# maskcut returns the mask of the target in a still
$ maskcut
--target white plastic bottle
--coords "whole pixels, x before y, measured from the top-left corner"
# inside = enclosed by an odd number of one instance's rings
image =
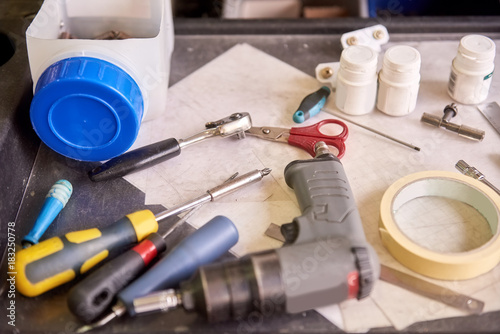
[[[459,45],[457,54],[452,63],[450,76],[448,86],[448,93],[455,101],[465,104],[476,104],[484,101],[487,97],[491,82],[494,69],[494,61],[496,50],[495,43],[487,37],[480,35],[467,35],[462,38]]]
[[[135,142],[142,120],[155,118],[165,112],[171,56],[174,40],[170,0],[45,0],[26,33],[29,62],[33,81],[34,95],[30,111],[31,122],[36,132],[45,144],[58,153],[76,160],[99,161],[110,159],[126,151]],[[118,32],[131,38],[108,40],[94,38],[108,32],[112,34]],[[71,38],[61,39],[61,33],[70,34]]]
[[[384,55],[382,68],[379,74],[379,82],[377,104],[377,108],[386,114],[393,116],[404,116],[410,113],[415,109],[418,95],[420,78],[420,67],[421,61],[420,54],[415,48],[404,45],[397,45],[388,49]]]
[[[338,109],[347,114],[352,115],[363,115],[372,111],[375,105],[377,90],[377,61],[378,53],[369,47],[360,45],[353,45],[342,51],[336,86],[335,102]]]

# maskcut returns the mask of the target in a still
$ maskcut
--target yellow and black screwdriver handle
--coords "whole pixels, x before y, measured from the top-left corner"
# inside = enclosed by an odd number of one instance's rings
[[[79,275],[83,274],[108,257],[111,250],[129,246],[142,240],[152,233],[158,231],[158,224],[153,213],[148,210],[143,210],[128,215],[103,229],[96,228],[68,233],[61,237],[54,237],[20,251],[16,253],[16,288],[22,294],[29,297],[34,297],[72,280]]]

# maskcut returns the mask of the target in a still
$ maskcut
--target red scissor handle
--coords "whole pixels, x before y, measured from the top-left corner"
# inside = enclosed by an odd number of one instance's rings
[[[288,144],[302,148],[308,152],[311,156],[315,157],[315,146],[317,142],[322,141],[331,146],[337,148],[338,152],[337,157],[340,158],[345,154],[345,145],[344,143],[348,135],[348,129],[346,124],[339,120],[333,119],[327,119],[306,127],[295,127],[290,129],[290,136],[288,139]],[[336,124],[341,126],[343,130],[340,134],[334,136],[323,134],[319,129],[326,124]]]

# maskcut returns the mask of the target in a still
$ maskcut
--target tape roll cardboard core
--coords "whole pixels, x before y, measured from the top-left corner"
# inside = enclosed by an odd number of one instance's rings
[[[394,257],[405,266],[421,274],[437,279],[456,280],[472,278],[489,271],[500,262],[500,232],[499,228],[500,210],[500,198],[495,192],[479,181],[463,175],[455,173],[438,171],[416,173],[402,178],[388,188],[381,201],[379,230],[382,241],[385,246]],[[465,203],[476,209],[487,221],[491,229],[493,236],[490,240],[481,246],[470,251],[457,253],[446,253],[434,252],[415,243],[407,237],[396,223],[395,214],[403,205],[417,198],[430,196],[444,197]]]

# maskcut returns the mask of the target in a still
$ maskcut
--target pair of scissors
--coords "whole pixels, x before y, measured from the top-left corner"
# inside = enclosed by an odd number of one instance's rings
[[[326,119],[310,126],[302,127],[283,128],[275,127],[252,127],[244,132],[246,134],[267,140],[287,143],[301,148],[308,152],[311,156],[315,157],[315,147],[316,143],[322,141],[326,143],[327,145],[335,147],[338,151],[337,157],[340,158],[345,154],[345,141],[348,135],[348,129],[346,124],[341,121],[334,119]],[[321,132],[321,128],[328,124],[334,124],[339,125],[342,129],[341,133],[337,135],[327,135]]]

